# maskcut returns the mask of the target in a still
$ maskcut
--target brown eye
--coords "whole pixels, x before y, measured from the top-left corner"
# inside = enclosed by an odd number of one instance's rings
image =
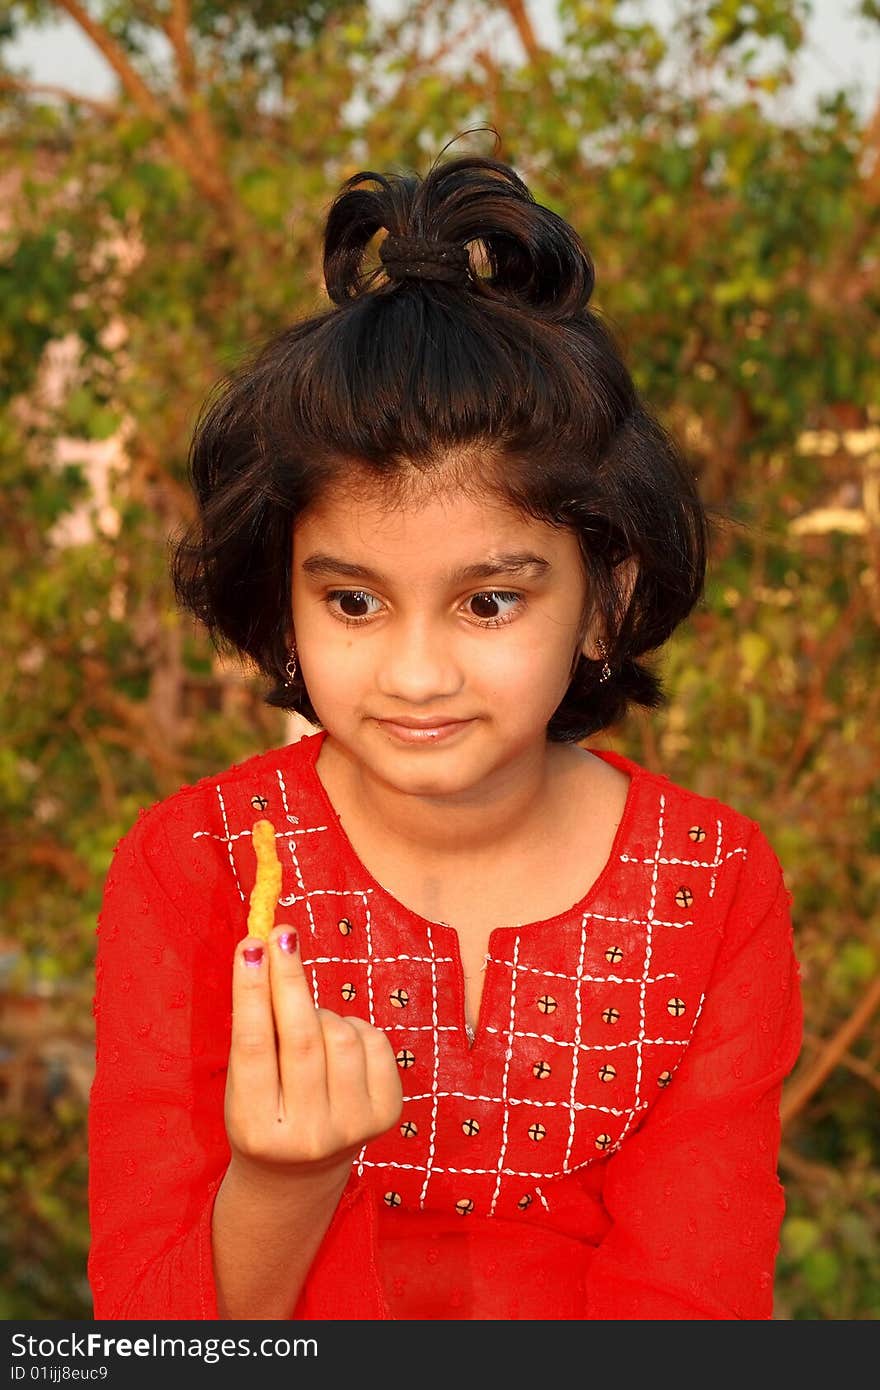
[[[356,622],[364,620],[370,616],[369,605],[372,596],[364,591],[346,590],[332,591],[326,595],[326,602],[330,607],[338,606],[340,616],[344,619]]]
[[[523,600],[520,594],[503,591],[486,591],[472,596],[468,601],[474,615],[488,626],[500,625],[510,620],[514,616],[515,607],[506,610],[501,606],[505,603],[522,606]]]
[[[472,610],[477,617],[484,618],[491,618],[499,615],[491,610],[497,609],[497,601],[493,596],[481,594],[476,596],[471,600],[472,606]]]

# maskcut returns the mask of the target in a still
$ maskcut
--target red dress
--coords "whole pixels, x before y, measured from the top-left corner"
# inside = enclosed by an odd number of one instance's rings
[[[258,816],[273,820],[285,875],[276,919],[297,926],[316,1003],[343,1013],[357,1012],[389,1034],[400,1066],[405,1101],[398,1125],[362,1149],[291,1319],[770,1319],[783,1196],[776,1172],[781,1084],[798,1057],[803,1017],[787,890],[778,859],[757,823],[717,800],[698,795],[614,752],[590,750],[631,777],[626,805],[607,864],[584,897],[563,915],[492,931],[476,1039],[465,1031],[463,978],[456,932],[409,910],[386,891],[359,861],[314,767],[325,734],[322,730],[187,787],[149,809],[119,843],[105,885],[96,964],[96,1068],[89,1114],[90,1281],[96,1319],[216,1319],[210,1231],[212,1206],[230,1157],[222,1114],[230,1039],[232,955],[244,934],[255,865],[249,830]]]

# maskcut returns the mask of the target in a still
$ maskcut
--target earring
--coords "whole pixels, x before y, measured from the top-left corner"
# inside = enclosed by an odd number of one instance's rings
[[[599,683],[605,683],[612,675],[612,669],[607,660],[608,649],[603,639],[598,638],[597,643],[600,655],[603,661],[603,665],[599,677]]]
[[[293,685],[297,669],[296,649],[295,646],[291,648],[285,670],[287,678],[285,682],[285,686],[289,687]]]

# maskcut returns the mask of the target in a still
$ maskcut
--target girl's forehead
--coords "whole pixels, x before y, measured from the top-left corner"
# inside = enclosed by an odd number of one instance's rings
[[[337,549],[342,543],[373,548],[412,542],[454,548],[460,545],[496,548],[527,540],[557,549],[565,532],[524,513],[496,494],[447,486],[432,488],[426,479],[413,494],[399,496],[380,486],[328,490],[295,520],[293,531],[297,545],[332,538]]]
[[[584,577],[583,560],[577,535],[567,526],[553,525],[522,512],[496,493],[445,486],[433,491],[423,485],[416,496],[395,494],[384,488],[326,489],[318,501],[299,515],[293,526],[292,566],[294,574],[313,584],[343,579],[365,583],[387,583],[426,590],[464,583],[537,582],[579,593]]]
[[[388,509],[379,503],[357,507],[350,500],[303,515],[293,530],[293,571],[313,582],[344,578],[369,583],[396,583],[420,588],[497,581],[552,583],[576,590],[582,578],[582,557],[575,532],[527,516],[496,498],[479,499],[448,494]]]

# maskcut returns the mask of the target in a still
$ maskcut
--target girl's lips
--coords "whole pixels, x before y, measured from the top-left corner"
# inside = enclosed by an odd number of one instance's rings
[[[386,720],[378,720],[379,725],[393,737],[404,743],[435,743],[446,740],[468,726],[473,721],[469,720],[452,721],[441,725],[426,727],[411,727]]]

